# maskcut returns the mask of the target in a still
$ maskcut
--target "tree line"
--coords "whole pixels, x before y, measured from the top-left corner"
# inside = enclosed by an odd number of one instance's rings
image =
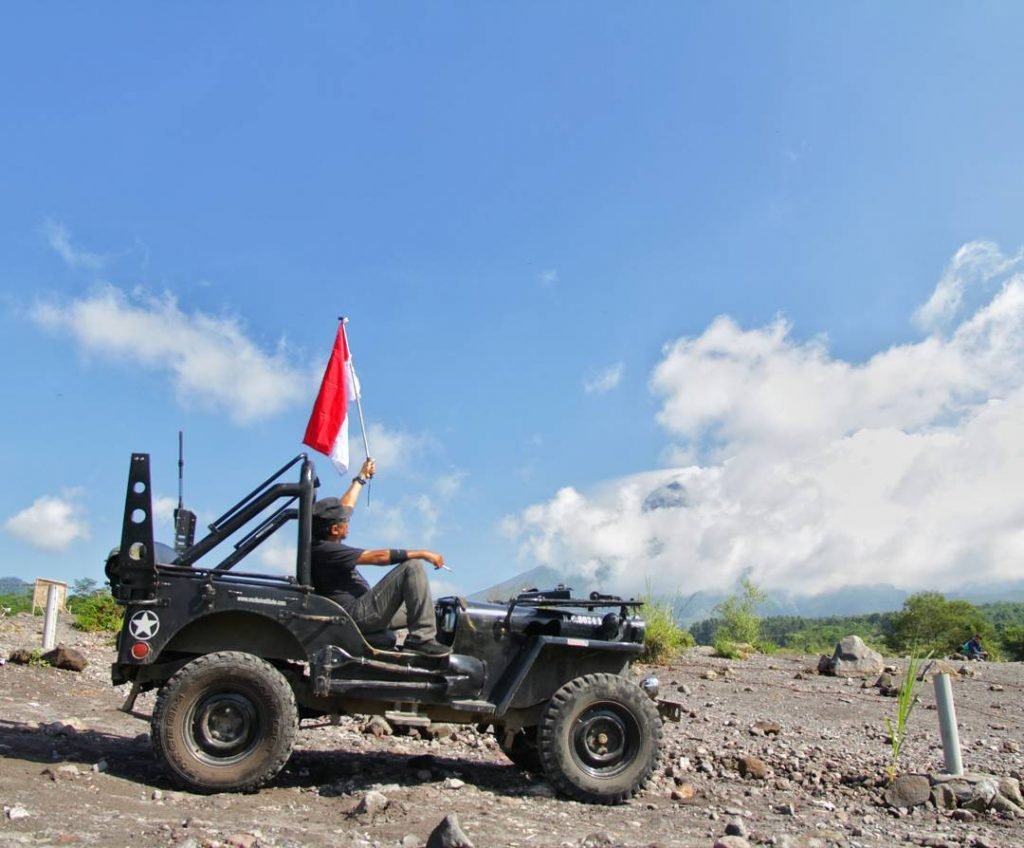
[[[1024,602],[999,602],[976,605],[964,600],[949,600],[939,592],[921,592],[907,597],[901,610],[862,615],[807,618],[796,616],[757,616],[756,607],[765,597],[755,585],[745,580],[738,591],[716,608],[714,616],[693,624],[689,630],[698,644],[719,646],[724,642],[746,642],[762,650],[786,649],[806,653],[831,653],[840,639],[848,635],[858,635],[869,645],[887,654],[945,656],[957,653],[967,640],[977,633],[993,658],[1024,662]]]

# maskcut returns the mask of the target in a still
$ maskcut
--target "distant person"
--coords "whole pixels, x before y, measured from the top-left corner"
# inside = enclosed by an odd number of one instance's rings
[[[402,648],[427,656],[440,657],[451,653],[451,648],[437,641],[435,612],[423,562],[429,562],[437,570],[444,566],[443,555],[425,550],[384,549],[366,550],[344,544],[355,505],[364,486],[375,473],[375,461],[368,458],[341,498],[328,497],[316,501],[313,506],[311,562],[312,581],[315,591],[339,603],[350,615],[364,633],[404,628],[409,630]],[[371,587],[357,569],[357,565],[396,565],[375,586]]]
[[[988,654],[984,649],[981,640],[980,634],[976,634],[962,646],[962,653],[966,656],[968,660],[987,660]]]

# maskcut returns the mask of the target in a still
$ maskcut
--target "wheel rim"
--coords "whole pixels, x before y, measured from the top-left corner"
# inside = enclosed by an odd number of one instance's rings
[[[195,756],[207,763],[219,765],[228,764],[243,758],[253,749],[258,738],[259,721],[258,712],[252,701],[240,692],[221,692],[207,695],[196,703],[187,718],[191,733],[187,736],[190,748]]]
[[[624,771],[633,760],[640,746],[641,734],[640,725],[633,713],[619,704],[607,702],[593,705],[580,715],[573,725],[572,736],[572,750],[579,767],[590,775],[598,777],[609,777]]]

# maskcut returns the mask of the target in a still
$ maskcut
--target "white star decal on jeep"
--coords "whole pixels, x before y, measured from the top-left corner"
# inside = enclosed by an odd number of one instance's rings
[[[159,619],[155,614],[148,610],[143,610],[134,614],[131,619],[129,625],[132,636],[140,640],[147,640],[151,638],[158,632],[160,624]]]

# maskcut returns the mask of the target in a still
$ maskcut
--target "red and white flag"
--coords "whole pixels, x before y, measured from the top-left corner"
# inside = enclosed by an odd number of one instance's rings
[[[337,335],[315,404],[302,442],[317,451],[328,455],[341,474],[346,474],[350,463],[349,446],[349,402],[359,398],[359,385],[351,360],[343,325],[339,325]]]

